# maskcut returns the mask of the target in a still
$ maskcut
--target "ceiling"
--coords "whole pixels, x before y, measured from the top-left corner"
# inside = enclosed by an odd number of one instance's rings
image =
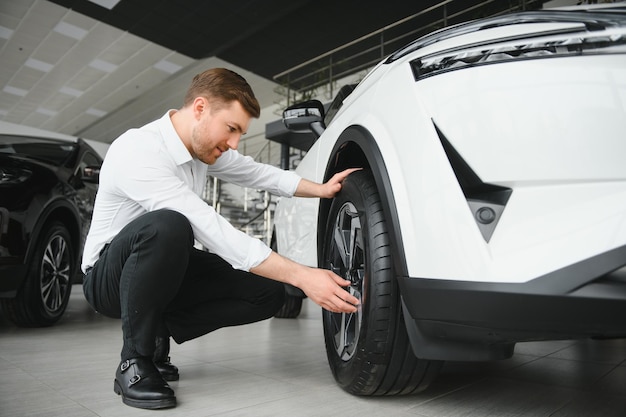
[[[129,127],[139,126],[163,114],[167,109],[179,107],[188,84],[194,75],[209,67],[225,66],[241,73],[253,87],[264,110],[261,119],[250,127],[251,137],[262,136],[265,123],[277,118],[279,103],[274,76],[301,63],[435,5],[445,3],[451,12],[456,8],[474,8],[480,13],[479,5],[489,3],[507,5],[518,1],[450,0],[388,0],[384,2],[368,0],[210,0],[0,0],[0,120],[86,137],[108,143]]]
[[[390,1],[380,8],[380,1],[362,0],[265,0],[213,0],[209,1],[187,0],[121,0],[111,11],[88,0],[50,0],[55,3],[134,34],[194,59],[200,59],[216,56],[239,67],[251,70],[258,75],[271,80],[274,75],[286,69],[412,14],[439,1],[436,0],[408,1]]]

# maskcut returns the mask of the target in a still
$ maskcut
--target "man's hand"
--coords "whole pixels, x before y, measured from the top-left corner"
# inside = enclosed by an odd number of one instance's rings
[[[357,311],[359,300],[343,288],[349,285],[350,281],[343,279],[329,270],[307,267],[272,252],[265,261],[249,271],[253,273],[268,278],[293,285],[303,290],[306,295],[323,308],[329,311],[337,313],[353,313]]]
[[[308,297],[323,308],[331,312],[338,313],[353,313],[357,311],[357,306],[360,301],[343,288],[350,285],[350,281],[345,280],[328,270],[311,268],[309,272],[310,277],[302,283],[300,287]]]
[[[308,197],[333,198],[341,189],[342,183],[348,175],[355,171],[362,169],[363,168],[350,168],[335,174],[325,184],[320,184],[304,179],[301,180],[294,195],[300,197]]]

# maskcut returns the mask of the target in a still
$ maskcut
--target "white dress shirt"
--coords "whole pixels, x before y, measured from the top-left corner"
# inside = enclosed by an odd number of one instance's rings
[[[261,241],[251,237],[236,229],[201,198],[206,182],[207,174],[238,185],[266,190],[274,194],[286,197],[293,196],[301,178],[293,172],[256,162],[250,157],[242,155],[235,150],[229,150],[221,155],[214,164],[208,165],[192,157],[175,131],[170,118],[171,109],[161,118],[138,129],[131,129],[115,140],[108,149],[100,174],[100,181],[90,229],[85,244],[81,268],[85,271],[95,264],[103,247],[113,239],[124,226],[145,213],[160,209],[170,209],[184,214],[190,222],[196,240],[211,252],[216,254],[238,269],[247,271],[263,262],[272,251]]]

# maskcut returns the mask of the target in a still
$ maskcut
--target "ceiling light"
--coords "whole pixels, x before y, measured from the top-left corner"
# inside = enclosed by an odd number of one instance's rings
[[[94,108],[90,108],[86,110],[86,113],[94,116],[101,117],[105,116],[107,113],[104,111],[97,109]]]
[[[91,67],[100,70],[104,72],[110,73],[116,70],[118,66],[114,64],[98,59],[96,59],[89,63],[90,68]]]
[[[3,89],[4,92],[14,95],[22,97],[26,96],[28,93],[28,91],[23,89],[10,86],[5,86]]]
[[[59,112],[48,109],[40,107],[36,109],[36,111],[41,114],[43,114],[49,116],[56,116],[58,113]]]
[[[182,68],[182,66],[171,62],[166,60],[161,60],[154,65],[154,68],[170,74],[176,73],[178,71]]]
[[[36,59],[30,58],[25,62],[25,64],[24,65],[30,68],[38,70],[44,72],[49,72],[54,66],[45,62]]]
[[[59,91],[59,92],[75,97],[80,97],[83,93],[84,92],[70,87],[64,86]]]
[[[72,38],[78,40],[83,39],[88,32],[88,31],[77,26],[61,21],[56,26],[53,30],[56,32]]]
[[[102,7],[106,8],[110,10],[118,4],[121,0],[87,0],[98,5]]]
[[[0,26],[0,38],[9,39],[14,32],[14,30],[12,30],[3,26]]]

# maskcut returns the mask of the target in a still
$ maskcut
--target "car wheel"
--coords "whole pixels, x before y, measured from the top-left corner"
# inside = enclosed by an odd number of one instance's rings
[[[343,184],[342,190],[332,202],[326,230],[323,251],[323,267],[352,282],[346,290],[360,300],[358,311],[352,314],[340,314],[323,311],[323,325],[327,355],[332,372],[338,384],[349,393],[357,395],[387,395],[406,394],[426,389],[441,368],[441,362],[419,359],[414,356],[407,334],[403,318],[399,289],[394,272],[389,234],[382,210],[381,200],[370,171],[358,171],[347,177]]]
[[[286,291],[285,298],[285,302],[279,311],[275,315],[274,317],[279,318],[297,318],[301,312],[303,297],[299,296],[290,295],[288,291]]]
[[[71,239],[67,228],[60,223],[54,222],[45,230],[35,248],[24,284],[14,299],[3,300],[3,309],[10,320],[17,325],[31,327],[52,325],[61,318],[67,307],[71,290],[71,279],[75,272],[74,251]]]
[[[301,311],[303,299],[305,296],[299,289],[288,284],[285,284],[285,302],[278,312],[273,316],[276,318],[297,318]],[[270,243],[270,247],[273,251],[277,252],[277,245],[275,236],[273,235]]]

